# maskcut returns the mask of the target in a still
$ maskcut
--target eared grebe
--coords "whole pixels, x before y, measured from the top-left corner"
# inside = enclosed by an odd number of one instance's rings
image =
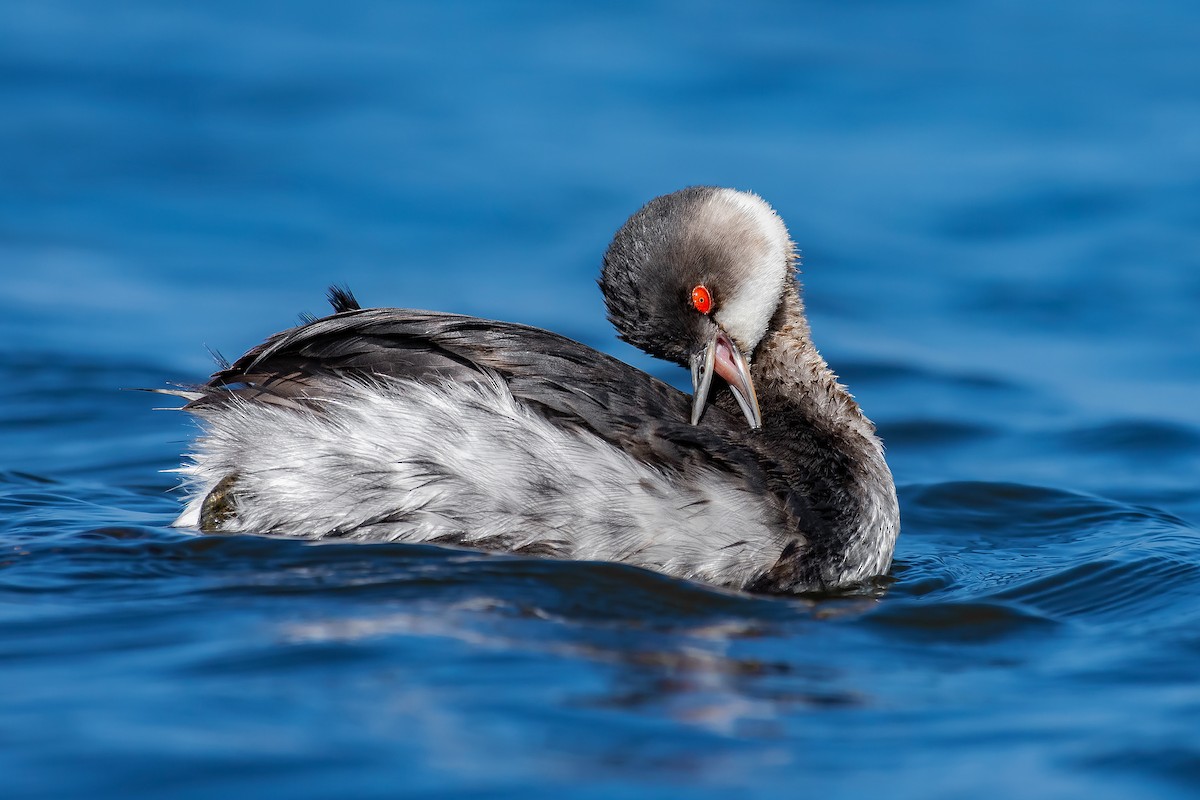
[[[652,354],[692,369],[693,398],[612,357],[545,330],[452,314],[396,309],[361,309],[348,291],[330,291],[335,313],[272,336],[194,391],[178,391],[205,429],[184,469],[190,500],[175,524],[208,532],[248,532],[305,538],[440,543],[564,558],[626,562],[673,575],[751,591],[800,592],[848,586],[888,571],[900,523],[893,480],[872,425],[814,348],[799,292],[794,248],[782,220],[755,194],[720,188],[694,187],[653,199],[623,224],[606,252],[600,283],[611,320],[623,339]]]

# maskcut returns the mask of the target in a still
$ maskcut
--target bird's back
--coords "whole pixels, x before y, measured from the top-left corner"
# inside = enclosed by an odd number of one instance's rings
[[[189,468],[193,496],[178,524],[214,531],[250,531],[302,537],[437,542],[581,559],[625,561],[672,574],[740,587],[753,582],[772,567],[789,545],[803,540],[805,502],[788,487],[787,466],[774,463],[761,436],[718,408],[711,408],[699,425],[689,425],[690,398],[635,368],[571,340],[539,329],[443,313],[389,309],[348,310],[275,335],[214,376],[187,405],[206,425]]]

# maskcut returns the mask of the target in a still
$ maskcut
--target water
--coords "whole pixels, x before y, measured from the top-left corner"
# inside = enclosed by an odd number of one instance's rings
[[[90,3],[7,2],[0,20],[0,624],[0,765],[5,797],[627,796],[1191,797],[1200,789],[1200,160],[1200,13],[1191,3],[601,4]],[[614,342],[593,282],[604,244],[626,215],[651,196],[697,182],[756,189],[782,212],[804,252],[806,289],[819,346],[879,424],[899,483],[904,526],[891,579],[879,596],[808,601],[738,596],[615,565],[562,563],[423,548],[200,537],[165,527],[179,508],[170,474],[194,428],[151,396],[121,389],[201,379],[212,367],[205,345],[233,356],[307,311],[321,311],[325,284],[346,280],[367,304],[437,308],[549,326],[680,383],[687,378]]]

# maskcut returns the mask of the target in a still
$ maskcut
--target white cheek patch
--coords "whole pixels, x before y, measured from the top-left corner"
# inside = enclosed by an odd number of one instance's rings
[[[793,246],[784,223],[768,203],[755,194],[731,189],[722,189],[712,195],[702,223],[711,231],[730,230],[728,239],[736,251],[735,260],[743,266],[736,293],[717,299],[718,309],[713,316],[748,356],[761,340],[777,307],[791,273]]]

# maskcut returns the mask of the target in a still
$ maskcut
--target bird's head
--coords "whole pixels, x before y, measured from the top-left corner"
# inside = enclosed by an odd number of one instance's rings
[[[716,187],[692,187],[650,200],[619,229],[605,255],[600,283],[610,318],[622,339],[655,356],[691,368],[694,393],[692,423],[700,421],[714,373],[726,380],[752,428],[761,427],[761,415],[748,366],[795,274],[793,245],[781,219],[765,201],[751,193]]]

